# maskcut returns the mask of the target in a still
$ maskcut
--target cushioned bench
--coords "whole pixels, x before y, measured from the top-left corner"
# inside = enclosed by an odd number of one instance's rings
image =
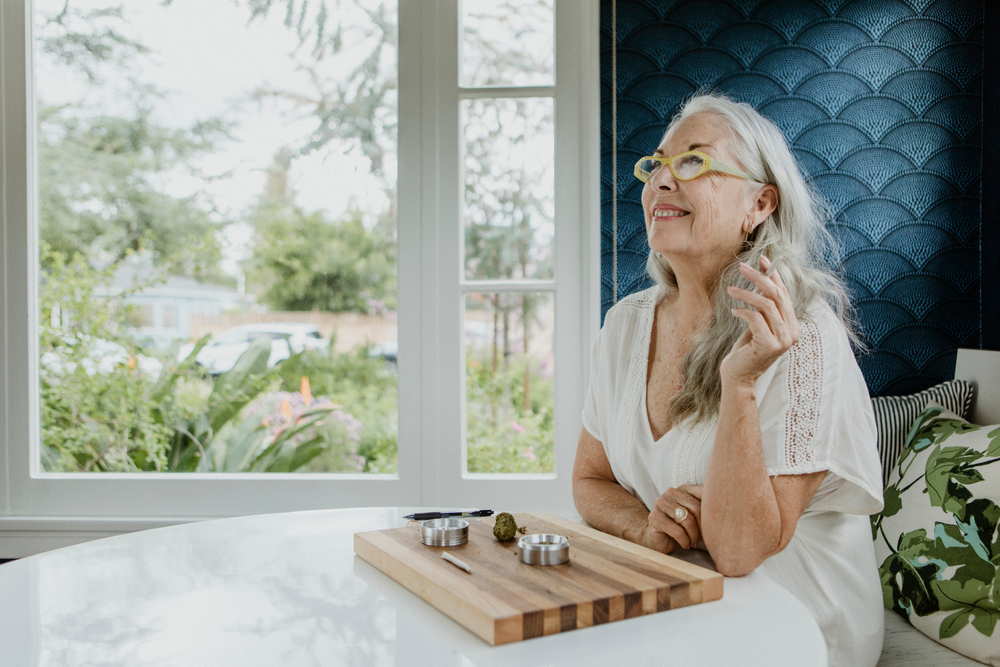
[[[893,611],[885,610],[885,638],[882,653],[877,667],[981,667],[982,663],[970,659],[938,643],[917,630]]]
[[[932,639],[915,628],[896,613],[885,610],[885,641],[878,667],[943,667],[976,666],[983,664],[958,653]],[[1000,351],[958,350],[955,378],[972,383],[974,391],[967,418],[971,423],[981,425],[1000,424]],[[880,426],[880,439],[886,422],[893,418],[883,406],[883,410],[875,409]],[[899,456],[899,452],[883,452],[883,465],[894,465],[889,459]],[[993,639],[1000,645],[1000,630]],[[884,443],[880,441],[880,449],[885,450]]]

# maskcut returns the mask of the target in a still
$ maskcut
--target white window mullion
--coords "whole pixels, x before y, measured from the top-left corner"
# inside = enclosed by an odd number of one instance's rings
[[[6,514],[24,512],[24,499],[29,476],[37,471],[37,421],[31,417],[37,413],[38,391],[37,375],[32,372],[32,359],[37,358],[36,323],[33,305],[37,295],[37,273],[30,258],[37,257],[37,237],[25,222],[35,215],[33,191],[36,168],[33,155],[34,131],[33,99],[30,84],[30,66],[31,21],[27,3],[5,1],[0,9],[3,49],[2,56],[3,136],[3,323],[0,329],[4,354],[3,364],[4,374],[3,392],[4,456],[2,499]]]
[[[590,58],[599,28],[599,2],[578,3],[573,0],[556,0],[556,40],[555,146],[556,288],[555,311],[556,315],[555,354],[556,360],[555,429],[557,489],[561,505],[572,507],[571,478],[588,375],[590,345],[599,330],[600,223],[599,136],[599,58]],[[592,98],[593,109],[586,103]]]
[[[428,272],[422,258],[424,253],[403,250],[410,248],[424,250],[427,236],[426,209],[434,201],[425,196],[425,168],[433,152],[428,145],[434,138],[432,116],[428,115],[423,89],[435,80],[434,70],[426,66],[421,54],[426,45],[425,28],[429,22],[425,9],[418,0],[399,0],[399,53],[398,214],[397,290],[399,331],[407,333],[399,335],[398,378],[398,471],[405,490],[403,496],[415,505],[422,504],[424,471],[421,463],[426,459],[421,446],[425,439],[424,428],[433,428],[433,420],[424,420],[423,382],[434,380],[434,368],[426,363],[426,348],[433,347],[434,332],[427,332],[422,325],[423,313],[434,305],[426,302],[424,285],[434,285],[436,277]]]
[[[579,351],[581,367],[588,372],[591,346],[596,339],[600,329],[601,234],[600,229],[600,95],[600,54],[598,42],[600,27],[600,0],[590,0],[581,4],[578,19],[563,29],[562,48],[569,49],[569,42],[576,41],[582,45],[575,53],[579,61],[575,75],[580,83],[576,98],[567,102],[577,106],[579,113],[577,135],[565,137],[567,141],[576,142],[579,148],[579,169],[575,172],[581,210],[579,223],[581,236],[578,256],[580,263],[582,296],[579,325],[583,338],[583,345]]]
[[[551,86],[539,86],[535,87],[520,87],[516,88],[506,87],[491,87],[471,89],[469,88],[461,88],[460,95],[460,99],[503,98],[507,99],[530,98],[538,98],[553,97],[555,93],[555,87]]]
[[[550,292],[555,291],[556,280],[474,280],[461,283],[460,288],[463,293],[490,292],[524,292],[543,291]]]
[[[426,70],[433,73],[433,80],[423,86],[425,122],[424,190],[423,224],[426,230],[421,260],[426,283],[423,296],[424,310],[422,319],[424,380],[421,388],[424,426],[422,430],[422,502],[432,505],[455,503],[448,481],[453,467],[457,470],[461,437],[460,370],[453,352],[461,347],[461,319],[459,279],[456,263],[463,253],[454,223],[460,216],[459,158],[458,64],[457,43],[458,25],[457,0],[438,0],[422,3],[425,23],[423,56]]]
[[[441,418],[450,420],[457,411],[458,435],[448,424],[440,450],[441,499],[448,505],[489,507],[498,510],[545,509],[558,512],[572,512],[571,475],[583,398],[581,391],[586,356],[580,352],[590,332],[580,325],[592,309],[583,307],[594,295],[587,287],[592,281],[586,274],[591,265],[581,255],[590,228],[597,226],[595,198],[581,199],[580,158],[587,151],[579,146],[582,133],[580,103],[582,56],[597,43],[596,9],[574,1],[556,0],[556,86],[540,87],[457,89],[455,95],[441,95],[442,104],[456,109],[457,99],[555,97],[555,274],[552,280],[490,280],[462,281],[452,290],[450,279],[464,275],[464,250],[459,242],[462,237],[462,170],[449,175],[447,166],[441,166],[442,183],[439,189],[443,201],[452,192],[457,211],[451,222],[452,232],[443,232],[442,257],[456,257],[458,266],[442,268],[442,302],[447,309],[453,304],[464,311],[464,298],[456,293],[547,292],[554,295],[555,315],[555,470],[553,474],[469,474],[465,472],[466,448],[464,433],[464,344],[455,347],[450,360],[445,361],[445,379],[456,378],[458,387],[442,389],[449,397]],[[443,47],[456,64],[459,36],[450,24],[440,37],[454,37],[454,46]],[[457,14],[454,0],[442,1],[442,22]],[[464,313],[458,322],[449,313],[441,322],[454,322],[452,331],[463,334]],[[456,75],[443,79],[444,89],[456,84]],[[448,132],[450,117],[439,125],[443,134]],[[460,141],[461,128],[445,139]],[[441,216],[442,230],[447,228],[446,216]],[[597,137],[597,125],[587,129]],[[452,150],[442,148],[442,156]]]

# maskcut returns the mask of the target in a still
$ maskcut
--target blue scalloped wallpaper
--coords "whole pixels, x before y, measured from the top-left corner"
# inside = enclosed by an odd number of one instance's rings
[[[984,85],[983,117],[984,121],[983,181],[982,192],[982,230],[981,234],[982,254],[982,348],[994,350],[1000,349],[1000,124],[1000,93],[995,82],[1000,82],[1000,42],[996,40],[986,45],[984,57],[984,79],[993,85]],[[1000,26],[1000,2],[987,2],[985,24],[992,35]]]
[[[983,151],[983,118],[1000,121],[1000,100],[994,86],[983,96],[983,69],[999,74],[997,43],[984,50],[984,19],[998,25],[993,6],[985,17],[984,3],[965,0],[619,0],[617,4],[617,92],[618,192],[612,193],[611,2],[603,0],[601,24],[602,130],[602,315],[612,304],[612,197],[618,196],[618,298],[651,285],[645,273],[647,246],[640,201],[641,183],[631,175],[633,163],[656,147],[666,124],[683,100],[698,88],[712,87],[753,105],[783,130],[804,171],[833,205],[835,220],[830,230],[842,245],[843,267],[871,352],[858,359],[873,396],[915,392],[952,376],[956,347],[1000,347],[1000,226],[1000,129],[994,121],[987,124],[990,150]]]

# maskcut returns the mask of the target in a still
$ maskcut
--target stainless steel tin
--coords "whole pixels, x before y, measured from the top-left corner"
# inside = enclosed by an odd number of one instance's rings
[[[529,534],[520,538],[517,547],[518,558],[521,562],[531,565],[559,565],[569,561],[569,543],[566,537],[554,534]]]
[[[427,546],[450,547],[468,543],[469,524],[466,520],[454,518],[442,518],[423,522],[421,526],[421,542]]]

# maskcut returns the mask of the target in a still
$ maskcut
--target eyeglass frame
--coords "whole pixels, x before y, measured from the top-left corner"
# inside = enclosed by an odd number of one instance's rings
[[[686,151],[671,157],[646,156],[639,159],[635,165],[634,172],[635,177],[645,183],[649,183],[651,179],[646,179],[641,176],[639,165],[646,160],[654,160],[660,162],[661,166],[666,165],[677,180],[686,181],[693,180],[703,175],[709,171],[715,171],[731,175],[764,185],[748,174],[722,162],[700,151]],[[696,155],[704,158],[704,167],[696,174],[688,178],[681,177],[674,169],[673,162],[677,159],[688,155]]]

